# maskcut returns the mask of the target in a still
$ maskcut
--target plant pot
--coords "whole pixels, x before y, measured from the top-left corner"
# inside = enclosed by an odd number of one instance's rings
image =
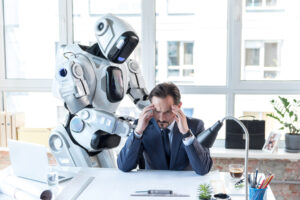
[[[300,152],[300,134],[285,134],[285,148],[286,152],[296,153]]]

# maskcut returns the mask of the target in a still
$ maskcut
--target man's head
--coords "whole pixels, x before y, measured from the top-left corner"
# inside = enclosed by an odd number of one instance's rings
[[[150,91],[149,99],[154,106],[155,108],[153,112],[154,112],[154,118],[157,122],[160,128],[165,128],[167,127],[174,121],[175,115],[172,111],[172,106],[177,106],[180,108],[182,104],[181,101],[181,97],[180,92],[177,86],[170,82],[168,83],[162,83],[153,88],[151,92]]]

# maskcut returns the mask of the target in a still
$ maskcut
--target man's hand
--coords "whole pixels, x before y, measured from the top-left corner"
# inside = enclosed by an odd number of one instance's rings
[[[175,118],[176,123],[177,121],[177,125],[178,127],[180,132],[183,134],[187,133],[189,129],[188,126],[186,117],[182,110],[177,106],[174,106],[173,104],[172,108],[172,112],[176,115]]]
[[[153,104],[148,105],[150,106],[146,106],[140,114],[137,126],[136,125],[135,131],[136,133],[142,135],[144,131],[148,125],[148,124],[150,120],[153,116],[153,112],[155,108]]]

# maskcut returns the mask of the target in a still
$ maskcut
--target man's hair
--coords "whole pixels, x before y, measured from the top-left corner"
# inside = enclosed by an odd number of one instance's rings
[[[161,83],[155,86],[152,90],[149,95],[149,99],[152,103],[152,97],[166,98],[167,96],[171,96],[173,99],[175,105],[178,105],[181,101],[181,96],[180,92],[178,88],[174,83],[170,82],[164,82],[166,83]]]

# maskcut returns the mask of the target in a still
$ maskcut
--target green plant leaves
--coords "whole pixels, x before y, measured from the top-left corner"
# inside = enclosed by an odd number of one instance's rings
[[[284,126],[279,129],[284,131],[285,127],[289,132],[287,133],[298,134],[300,131],[298,119],[298,112],[300,108],[300,100],[293,99],[291,102],[286,98],[284,97],[278,96],[279,100],[275,100],[273,99],[270,101],[273,106],[275,113],[267,114],[267,116],[272,118],[276,120],[281,124]]]
[[[199,200],[207,200],[211,199],[212,189],[212,187],[208,184],[200,184],[198,189],[199,195]]]

